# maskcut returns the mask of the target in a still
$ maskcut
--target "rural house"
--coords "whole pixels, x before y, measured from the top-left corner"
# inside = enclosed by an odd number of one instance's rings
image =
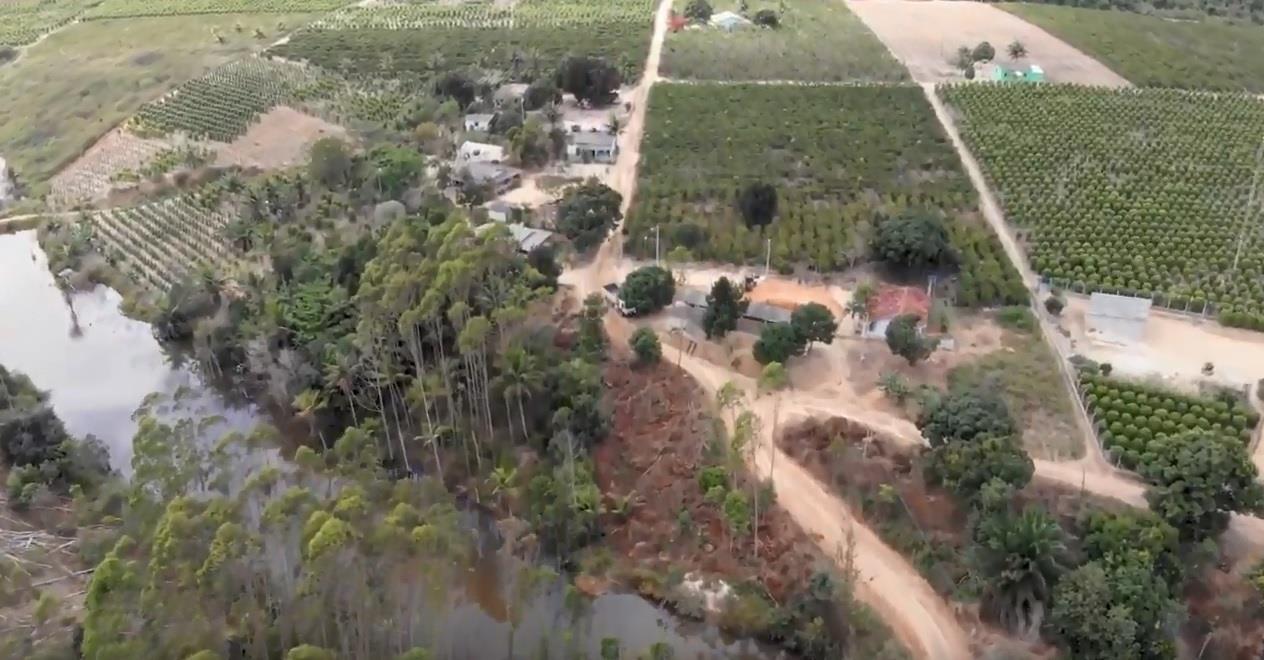
[[[537,248],[549,244],[556,235],[551,231],[529,227],[521,224],[512,224],[486,223],[475,228],[475,232],[479,234],[488,231],[493,227],[502,226],[507,228],[513,241],[517,244],[517,250],[523,254],[528,254]]]
[[[1131,297],[1098,292],[1091,295],[1089,308],[1086,319],[1086,333],[1090,338],[1100,341],[1118,344],[1131,344],[1141,342],[1144,338],[1147,322],[1151,307],[1151,300],[1145,298]]]
[[[884,338],[890,322],[897,317],[912,314],[919,318],[918,330],[922,331],[929,316],[930,298],[925,290],[917,287],[901,286],[882,286],[869,300],[867,312],[869,320],[864,332],[864,336],[874,338]]]
[[[470,141],[466,141],[459,147],[457,160],[459,165],[471,163],[499,163],[505,160],[504,148],[497,145]]]
[[[613,163],[618,156],[617,136],[606,133],[589,132],[585,133],[573,133],[568,137],[567,154],[569,160],[587,163]]]
[[[497,222],[505,223],[509,221],[513,214],[514,210],[514,206],[502,201],[492,201],[485,206],[490,220]]]
[[[491,128],[491,124],[495,114],[479,113],[465,115],[464,120],[464,129],[467,131],[490,132]]]
[[[497,196],[519,185],[521,178],[521,171],[515,168],[495,164],[476,162],[466,166],[463,175],[458,181],[458,185],[464,185],[467,180],[474,185],[488,185]]]
[[[737,13],[730,11],[724,11],[712,15],[709,22],[714,27],[730,32],[743,28],[751,24],[751,21]]]

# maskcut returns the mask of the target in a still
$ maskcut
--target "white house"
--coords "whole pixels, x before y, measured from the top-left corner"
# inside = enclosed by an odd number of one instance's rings
[[[709,22],[714,27],[730,32],[742,28],[751,24],[751,21],[740,15],[731,11],[724,11],[712,15]]]
[[[618,153],[617,137],[607,133],[587,132],[569,134],[567,145],[567,155],[569,160],[581,162],[612,163],[616,160]]]
[[[495,114],[479,113],[465,115],[464,120],[464,127],[466,131],[490,132],[491,128],[491,123]]]
[[[481,163],[500,163],[505,160],[505,151],[503,147],[497,145],[470,141],[466,141],[460,145],[457,158],[458,164]]]
[[[494,201],[487,204],[486,207],[489,219],[498,222],[507,223],[512,215],[515,207],[503,201]]]

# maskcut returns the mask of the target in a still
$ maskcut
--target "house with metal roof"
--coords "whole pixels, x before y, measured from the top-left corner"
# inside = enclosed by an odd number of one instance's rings
[[[743,16],[731,11],[722,11],[712,15],[709,22],[712,26],[730,32],[751,25],[751,21]]]
[[[465,140],[459,147],[457,157],[457,164],[461,165],[469,163],[502,163],[505,159],[505,149],[498,145]]]
[[[488,113],[473,113],[464,115],[464,129],[468,131],[489,132],[491,129],[491,125],[495,115]]]
[[[616,160],[618,153],[617,136],[608,133],[598,132],[582,132],[569,134],[567,142],[567,158],[573,162],[596,163],[612,163]]]
[[[1088,312],[1086,316],[1086,333],[1089,338],[1099,341],[1117,344],[1134,344],[1143,340],[1152,303],[1151,299],[1125,296],[1099,292],[1091,294]]]
[[[500,194],[519,185],[521,181],[521,171],[516,168],[490,163],[474,162],[463,168],[462,175],[457,180],[457,186],[463,186],[467,181],[475,185],[489,185],[496,194]]]

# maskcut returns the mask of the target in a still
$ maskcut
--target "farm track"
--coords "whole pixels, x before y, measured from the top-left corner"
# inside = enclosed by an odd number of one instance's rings
[[[842,569],[846,552],[850,547],[857,572],[857,595],[878,613],[906,647],[918,657],[930,660],[965,660],[971,657],[968,640],[946,601],[940,598],[906,559],[884,543],[856,517],[844,503],[787,456],[775,459],[780,452],[772,440],[774,428],[770,399],[754,407],[761,420],[760,451],[753,452],[752,469],[771,477],[779,502],[805,531],[814,537],[826,556],[835,557]],[[637,192],[637,169],[650,89],[659,79],[658,71],[672,0],[663,0],[656,13],[654,31],[642,80],[635,91],[633,112],[621,137],[621,155],[608,181],[623,196],[621,208],[625,218]],[[589,264],[566,271],[562,278],[581,299],[616,277],[622,254],[622,228],[617,226]],[[712,393],[729,380],[743,380],[729,371],[693,358],[683,367]],[[610,311],[604,320],[613,345],[624,346],[631,331],[631,323]],[[837,402],[815,401],[812,409],[820,413],[837,408]],[[751,391],[752,383],[744,382],[745,390]]]

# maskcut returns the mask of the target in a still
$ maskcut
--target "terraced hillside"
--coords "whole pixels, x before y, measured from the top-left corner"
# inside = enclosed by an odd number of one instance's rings
[[[1169,90],[1110,90],[1068,86],[957,85],[941,88],[940,95],[958,111],[963,134],[1000,196],[1008,219],[1025,237],[1032,268],[1055,283],[1080,291],[1102,290],[1153,297],[1157,305],[1217,314],[1228,324],[1264,329],[1264,260],[1259,197],[1251,195],[1264,137],[1264,103],[1249,96],[1215,95]]]

